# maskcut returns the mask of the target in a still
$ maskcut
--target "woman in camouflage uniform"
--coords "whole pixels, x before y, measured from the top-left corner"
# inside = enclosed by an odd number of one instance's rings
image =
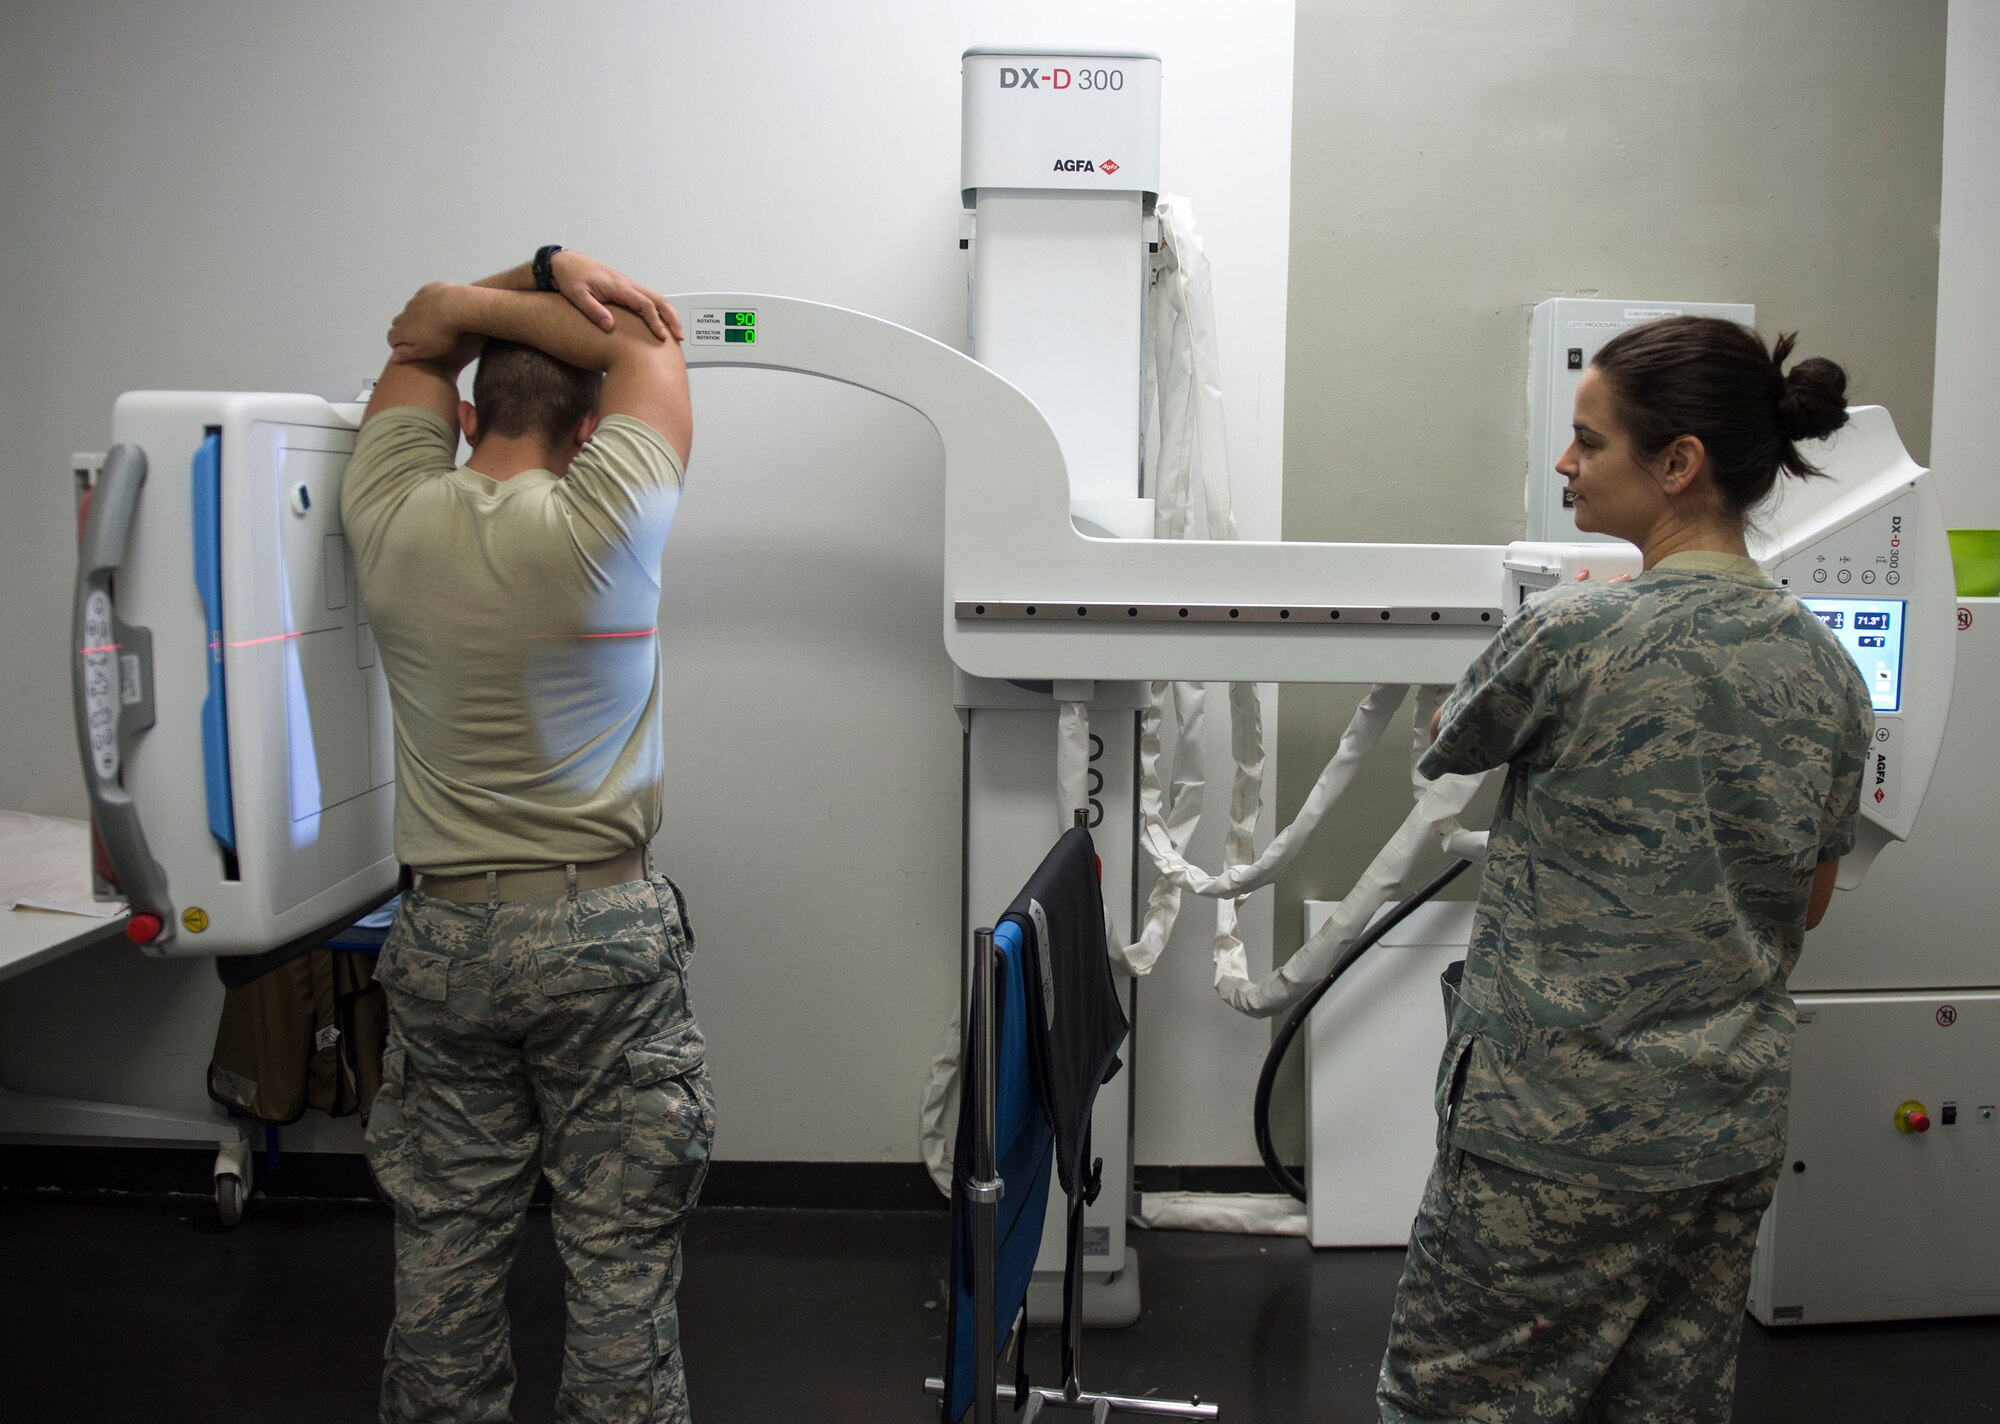
[[[1744,523],[1781,474],[1817,475],[1793,442],[1825,436],[1845,423],[1844,373],[1823,359],[1783,369],[1793,337],[1767,352],[1753,332],[1720,320],[1680,317],[1630,330],[1606,345],[1577,388],[1573,441],[1556,468],[1569,480],[1578,527],[1636,543],[1645,571],[1628,582],[1579,582],[1528,601],[1441,707],[1425,775],[1509,768],[1492,831],[1473,940],[1439,1078],[1440,1148],[1414,1228],[1377,1392],[1382,1420],[1727,1421],[1754,1238],[1784,1151],[1794,1008],[1785,983],[1853,839],[1872,708],[1858,669],[1822,623],[1747,556]]]

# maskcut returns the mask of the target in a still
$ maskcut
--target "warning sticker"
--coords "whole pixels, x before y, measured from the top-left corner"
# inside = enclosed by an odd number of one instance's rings
[[[199,907],[189,907],[182,912],[180,917],[182,925],[188,932],[198,934],[204,932],[209,926],[210,920],[205,910]]]

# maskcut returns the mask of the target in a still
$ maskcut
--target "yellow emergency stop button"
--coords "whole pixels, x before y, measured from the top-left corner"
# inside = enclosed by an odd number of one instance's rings
[[[1898,1131],[1908,1134],[1929,1132],[1931,1126],[1931,1119],[1922,1103],[1912,1100],[1904,1102],[1896,1111],[1895,1120]]]

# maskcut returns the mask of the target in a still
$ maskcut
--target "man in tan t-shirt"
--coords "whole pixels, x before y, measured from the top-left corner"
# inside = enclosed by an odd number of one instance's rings
[[[504,1301],[505,1280],[538,1171],[552,1183],[555,1234],[571,1281],[559,1418],[680,1423],[689,1418],[675,1307],[682,1226],[705,1176],[716,1114],[684,978],[693,943],[679,889],[651,868],[646,847],[660,825],[663,763],[657,623],[661,558],[679,494],[692,424],[677,316],[665,300],[581,255],[544,248],[535,261],[474,286],[426,285],[390,328],[391,359],[377,384],[342,486],[342,516],[390,689],[397,745],[397,854],[416,874],[380,960],[392,1027],[367,1136],[369,1160],[396,1216],[396,1314],[384,1354],[383,1421],[506,1421],[514,1380]],[[477,356],[472,403],[458,401],[458,374]],[[461,431],[472,447],[465,466],[455,460]]]

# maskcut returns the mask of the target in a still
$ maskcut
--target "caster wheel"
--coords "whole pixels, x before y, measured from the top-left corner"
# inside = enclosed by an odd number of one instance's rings
[[[243,1218],[246,1193],[242,1178],[232,1174],[222,1174],[215,1177],[215,1193],[219,1219],[223,1228],[230,1229],[238,1226]]]

